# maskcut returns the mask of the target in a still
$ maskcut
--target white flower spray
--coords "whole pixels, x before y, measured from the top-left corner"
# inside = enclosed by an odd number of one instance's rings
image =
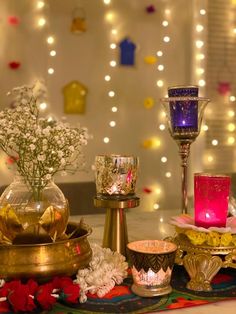
[[[84,164],[82,146],[86,145],[88,137],[86,129],[79,127],[70,127],[69,124],[58,121],[40,117],[39,104],[42,97],[45,93],[45,86],[39,82],[33,85],[14,88],[9,94],[13,96],[15,100],[13,109],[6,109],[0,112],[0,147],[15,163],[17,171],[24,179],[26,183],[34,189],[33,183],[36,178],[40,183],[39,188],[43,189],[52,177],[59,172],[66,173],[73,173],[77,170],[83,168]]]
[[[121,284],[127,276],[128,263],[125,261],[125,257],[119,253],[111,251],[109,248],[103,248],[96,244],[91,244],[92,249],[93,253],[93,257],[88,267],[89,268],[82,269],[78,271],[77,276],[75,283],[79,284],[81,289],[80,296],[80,302],[83,303],[87,301],[87,297],[86,295],[88,291],[92,294],[97,294],[97,296],[101,298],[113,288],[117,284]]]

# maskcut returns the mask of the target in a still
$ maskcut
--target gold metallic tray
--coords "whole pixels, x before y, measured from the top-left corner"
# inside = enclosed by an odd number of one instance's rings
[[[38,280],[47,280],[54,276],[70,276],[75,275],[78,269],[86,267],[92,258],[92,251],[89,243],[87,237],[91,234],[92,230],[90,227],[84,224],[81,225],[73,222],[69,222],[67,228],[66,234],[69,235],[73,234],[70,239],[61,240],[53,243],[31,244],[0,245],[0,278],[8,279],[17,278],[23,279],[26,278],[34,278]]]
[[[211,281],[221,268],[225,268],[229,267],[236,268],[236,246],[219,247],[215,247],[204,245],[193,245],[189,239],[183,234],[179,234],[174,238],[172,238],[172,241],[177,244],[178,248],[175,261],[179,265],[183,265],[188,273],[191,280],[187,284],[187,288],[191,290],[200,291],[208,291],[212,290]]]

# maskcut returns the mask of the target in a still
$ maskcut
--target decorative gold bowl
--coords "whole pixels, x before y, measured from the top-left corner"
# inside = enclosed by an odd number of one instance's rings
[[[0,245],[0,278],[7,279],[18,278],[22,279],[29,278],[34,278],[38,280],[47,280],[54,276],[71,276],[76,274],[77,270],[86,267],[89,263],[92,257],[92,251],[89,243],[87,237],[91,234],[92,230],[88,225],[69,222],[67,228],[66,233],[69,239],[59,240],[53,243],[29,244]]]

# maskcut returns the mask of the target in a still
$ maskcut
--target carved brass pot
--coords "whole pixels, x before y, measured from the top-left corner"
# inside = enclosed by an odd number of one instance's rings
[[[86,267],[89,263],[92,257],[92,251],[89,243],[87,237],[91,234],[92,230],[89,226],[70,222],[67,227],[66,231],[67,239],[63,240],[59,240],[53,243],[30,244],[0,245],[0,278],[7,279],[18,278],[23,279],[30,278],[34,278],[40,281],[47,280],[54,276],[71,276],[76,274],[77,270]],[[26,239],[28,244],[30,239]]]

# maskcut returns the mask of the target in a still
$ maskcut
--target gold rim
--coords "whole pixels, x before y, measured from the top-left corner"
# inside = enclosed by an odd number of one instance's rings
[[[127,248],[131,251],[138,253],[149,254],[155,254],[162,255],[171,253],[176,251],[177,249],[177,245],[175,243],[166,241],[164,240],[141,240],[137,241],[134,241],[127,244]],[[131,245],[140,243],[148,241],[150,241],[158,243],[166,243],[170,244],[173,248],[165,251],[166,252],[149,252],[136,249],[130,247]]]
[[[206,173],[202,172],[204,173],[194,173],[194,177],[200,176],[201,177],[205,177],[216,178],[214,177],[219,178],[217,177],[222,178],[231,178],[230,175],[222,174]]]
[[[171,102],[182,101],[201,101],[210,102],[210,99],[209,98],[201,97],[184,96],[183,96],[181,97],[170,97],[160,98],[161,102],[168,102],[173,101]]]
[[[127,158],[138,159],[138,158],[137,156],[129,155],[114,154],[110,154],[106,155],[107,154],[102,154],[100,155],[96,155],[96,158],[100,157],[113,158],[118,158],[122,159],[123,158]]]
[[[187,89],[190,88],[194,88],[198,89],[198,86],[196,85],[191,85],[187,86],[181,85],[175,85],[177,86],[169,87],[168,86],[168,91],[171,90],[180,89],[178,88],[183,88]]]

